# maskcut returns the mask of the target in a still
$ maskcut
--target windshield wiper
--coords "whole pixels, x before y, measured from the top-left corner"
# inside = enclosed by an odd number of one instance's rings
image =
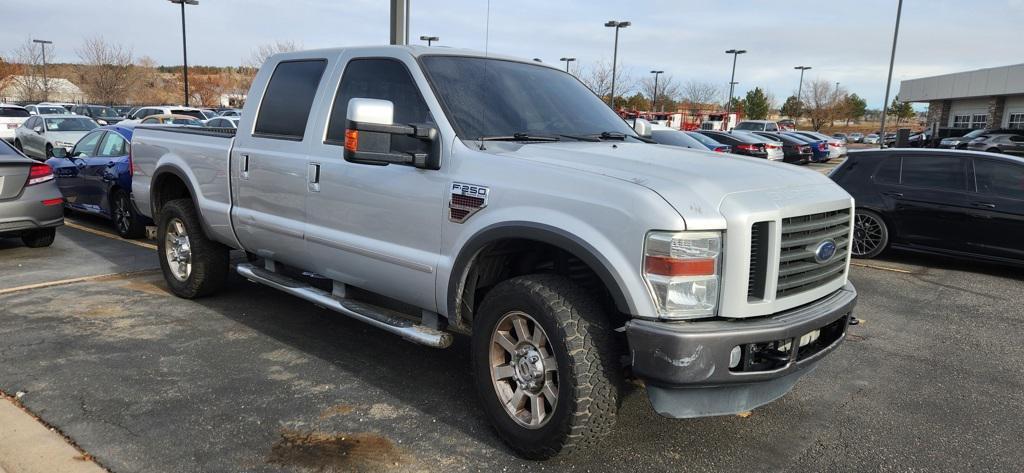
[[[526,133],[514,133],[509,136],[488,136],[479,138],[480,141],[523,141],[546,142],[553,142],[560,141],[560,138],[556,136],[541,135],[537,135]]]

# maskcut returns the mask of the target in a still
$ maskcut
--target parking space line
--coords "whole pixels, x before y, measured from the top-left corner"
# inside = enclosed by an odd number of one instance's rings
[[[92,234],[120,241],[153,250],[157,250],[157,246],[153,244],[134,240],[124,239],[117,235],[109,233],[89,227],[78,224],[65,219],[65,226],[66,226]]]
[[[101,280],[127,277],[127,276],[155,271],[157,269],[147,269],[145,270],[124,272],[120,273],[111,273],[73,278],[44,282],[3,289],[0,289],[0,295],[4,295],[12,293],[30,290],[70,284],[81,282]]]
[[[912,274],[913,271],[897,268],[869,264],[850,262],[851,266],[863,267],[868,268],[881,270],[894,272],[908,274]]]

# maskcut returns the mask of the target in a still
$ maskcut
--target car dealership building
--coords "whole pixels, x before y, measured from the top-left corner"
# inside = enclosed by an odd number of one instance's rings
[[[898,98],[902,101],[928,103],[927,125],[930,129],[951,128],[973,129],[982,128],[1024,128],[1024,64],[1018,64],[901,81]]]

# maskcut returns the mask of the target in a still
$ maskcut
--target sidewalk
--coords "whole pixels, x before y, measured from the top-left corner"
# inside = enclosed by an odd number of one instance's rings
[[[91,460],[84,457],[75,447],[71,445],[58,433],[50,430],[31,415],[14,404],[10,399],[0,397],[0,473],[102,473],[106,471]]]

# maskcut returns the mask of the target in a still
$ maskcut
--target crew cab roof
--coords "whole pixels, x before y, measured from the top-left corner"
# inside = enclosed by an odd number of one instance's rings
[[[365,46],[326,48],[280,53],[274,55],[267,59],[267,63],[274,63],[288,60],[324,57],[335,57],[345,52],[350,52],[357,56],[371,57],[378,55],[392,55],[403,51],[415,58],[437,55],[448,56],[463,56],[496,59],[519,62],[549,67],[554,69],[563,70],[558,66],[519,57],[501,55],[469,49],[442,47],[432,47],[416,45],[385,45],[381,46]]]

